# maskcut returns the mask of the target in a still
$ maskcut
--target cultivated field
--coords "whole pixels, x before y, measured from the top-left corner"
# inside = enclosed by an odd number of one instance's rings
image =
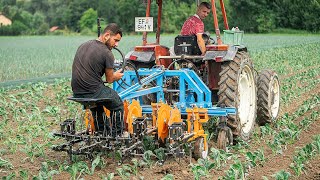
[[[215,148],[214,137],[210,141],[211,147],[208,159],[196,161],[188,157],[179,159],[169,158],[162,164],[148,156],[140,159],[133,158],[121,164],[110,154],[101,154],[91,163],[80,157],[76,158],[76,162],[71,164],[66,153],[52,151],[51,147],[59,141],[52,136],[53,129],[59,129],[59,123],[69,117],[79,117],[80,105],[66,100],[66,98],[72,95],[69,78],[59,78],[54,80],[52,84],[41,82],[13,87],[9,89],[1,88],[9,84],[14,84],[14,80],[21,80],[39,78],[44,81],[53,75],[57,77],[69,77],[74,54],[79,44],[93,37],[78,36],[70,37],[0,37],[0,109],[0,176],[4,179],[130,179],[265,179],[320,179],[320,66],[320,36],[310,35],[245,35],[245,41],[257,70],[268,68],[276,70],[279,76],[281,85],[281,106],[279,119],[273,124],[259,127],[257,126],[249,142],[240,141],[226,152]],[[130,47],[139,44],[141,40],[140,36],[128,37],[124,36],[119,48],[125,52],[129,51]],[[164,45],[171,46],[174,36],[166,35],[162,39]],[[215,126],[214,120],[207,126]]]

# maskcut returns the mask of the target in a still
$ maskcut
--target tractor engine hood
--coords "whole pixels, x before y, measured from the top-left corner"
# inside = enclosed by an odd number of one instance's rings
[[[150,62],[155,61],[155,52],[151,51],[147,52],[131,51],[124,57],[127,59],[132,61],[143,62]]]

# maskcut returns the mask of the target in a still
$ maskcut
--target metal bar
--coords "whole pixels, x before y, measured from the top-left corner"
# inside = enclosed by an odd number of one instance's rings
[[[200,89],[204,91],[205,101],[205,102],[209,102],[212,106],[211,95],[211,90],[203,83],[197,83],[197,84],[200,88]],[[202,82],[202,81],[198,75],[193,71],[188,71],[188,74],[194,79],[195,79],[196,82]],[[213,107],[209,105],[208,107]]]
[[[123,91],[120,93],[119,94],[120,98],[122,99],[130,94],[134,91],[142,87],[142,85],[145,85],[149,83],[154,80],[160,76],[165,72],[163,71],[158,71],[156,72],[155,72],[149,76],[144,78],[141,80],[141,84],[137,83],[124,91]]]
[[[220,4],[223,18],[224,22],[225,29],[228,30],[229,30],[228,22],[226,14],[226,12],[223,0],[220,0]]]
[[[131,99],[145,95],[159,92],[163,91],[163,88],[159,86],[155,86],[157,87],[147,88],[142,90],[136,91],[132,93],[127,95],[128,96],[124,96],[120,97],[123,99],[121,100]]]
[[[208,112],[207,112],[209,116],[222,116],[235,115],[236,113],[236,108],[230,107],[223,108],[217,107],[214,107],[210,108],[204,108],[208,110]],[[152,112],[152,107],[150,106],[142,106],[142,113],[145,114],[151,114]],[[178,109],[180,110],[182,115],[187,115],[187,114],[186,110],[182,109]],[[192,108],[190,107],[189,107],[187,108]]]
[[[151,0],[147,0],[146,15],[146,17],[150,17],[150,10],[151,4]],[[145,30],[143,33],[143,45],[144,47],[147,43],[147,33]]]
[[[161,59],[202,59],[205,57],[203,56],[194,56],[186,55],[182,55],[180,56],[158,56],[160,60]]]
[[[158,130],[157,128],[153,128],[149,130],[146,132],[147,135],[152,133]]]
[[[214,22],[214,26],[216,34],[217,41],[218,45],[221,45],[222,44],[222,40],[221,40],[219,27],[218,22],[217,14],[216,10],[217,11],[215,3],[215,0],[211,0],[212,10]]]
[[[180,92],[180,90],[176,89],[167,89],[163,91],[167,92]]]
[[[137,142],[131,146],[123,150],[122,153],[124,154],[128,151],[130,151],[137,147],[139,145],[143,143],[140,141],[139,141]]]
[[[157,1],[158,5],[158,18],[157,25],[156,40],[156,44],[160,44],[160,37],[161,25],[162,9],[162,0],[159,0]]]

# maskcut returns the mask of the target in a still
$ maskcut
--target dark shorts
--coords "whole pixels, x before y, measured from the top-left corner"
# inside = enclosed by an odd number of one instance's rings
[[[90,94],[74,94],[74,97],[77,98],[109,98],[111,99],[110,103],[104,104],[103,104],[106,108],[110,110],[110,111],[121,110],[123,109],[123,103],[117,92],[111,88],[106,86],[102,86],[96,93]]]
[[[94,121],[95,119],[94,124],[96,128],[97,131],[104,132],[104,134],[109,134],[115,137],[118,135],[122,134],[122,133],[124,129],[124,122],[123,117],[124,119],[123,110],[124,112],[123,103],[121,99],[116,91],[109,87],[103,86],[103,87],[99,89],[96,93],[90,94],[74,94],[75,99],[76,98],[110,98],[110,101],[108,103],[102,104],[105,107],[109,110],[110,110],[111,116],[110,122],[105,122],[106,118],[104,118],[105,115],[104,110],[102,106],[95,107],[90,109],[93,115]],[[109,125],[111,124],[115,124],[115,125],[111,127]]]

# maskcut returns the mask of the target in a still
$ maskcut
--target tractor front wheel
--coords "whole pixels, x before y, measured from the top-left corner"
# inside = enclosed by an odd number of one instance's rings
[[[235,57],[232,61],[223,62],[221,66],[220,79],[219,84],[218,99],[218,106],[224,105],[227,107],[235,107],[237,110],[237,114],[229,116],[227,123],[228,127],[232,130],[233,137],[239,137],[244,140],[248,140],[253,129],[255,124],[256,119],[257,105],[257,91],[255,78],[255,74],[253,70],[253,66],[251,61],[247,52],[239,51]]]
[[[258,80],[258,113],[257,118],[259,125],[265,125],[266,123],[270,123],[276,120],[277,117],[279,112],[280,106],[280,84],[276,72],[272,70],[267,69],[262,71],[259,75]]]

